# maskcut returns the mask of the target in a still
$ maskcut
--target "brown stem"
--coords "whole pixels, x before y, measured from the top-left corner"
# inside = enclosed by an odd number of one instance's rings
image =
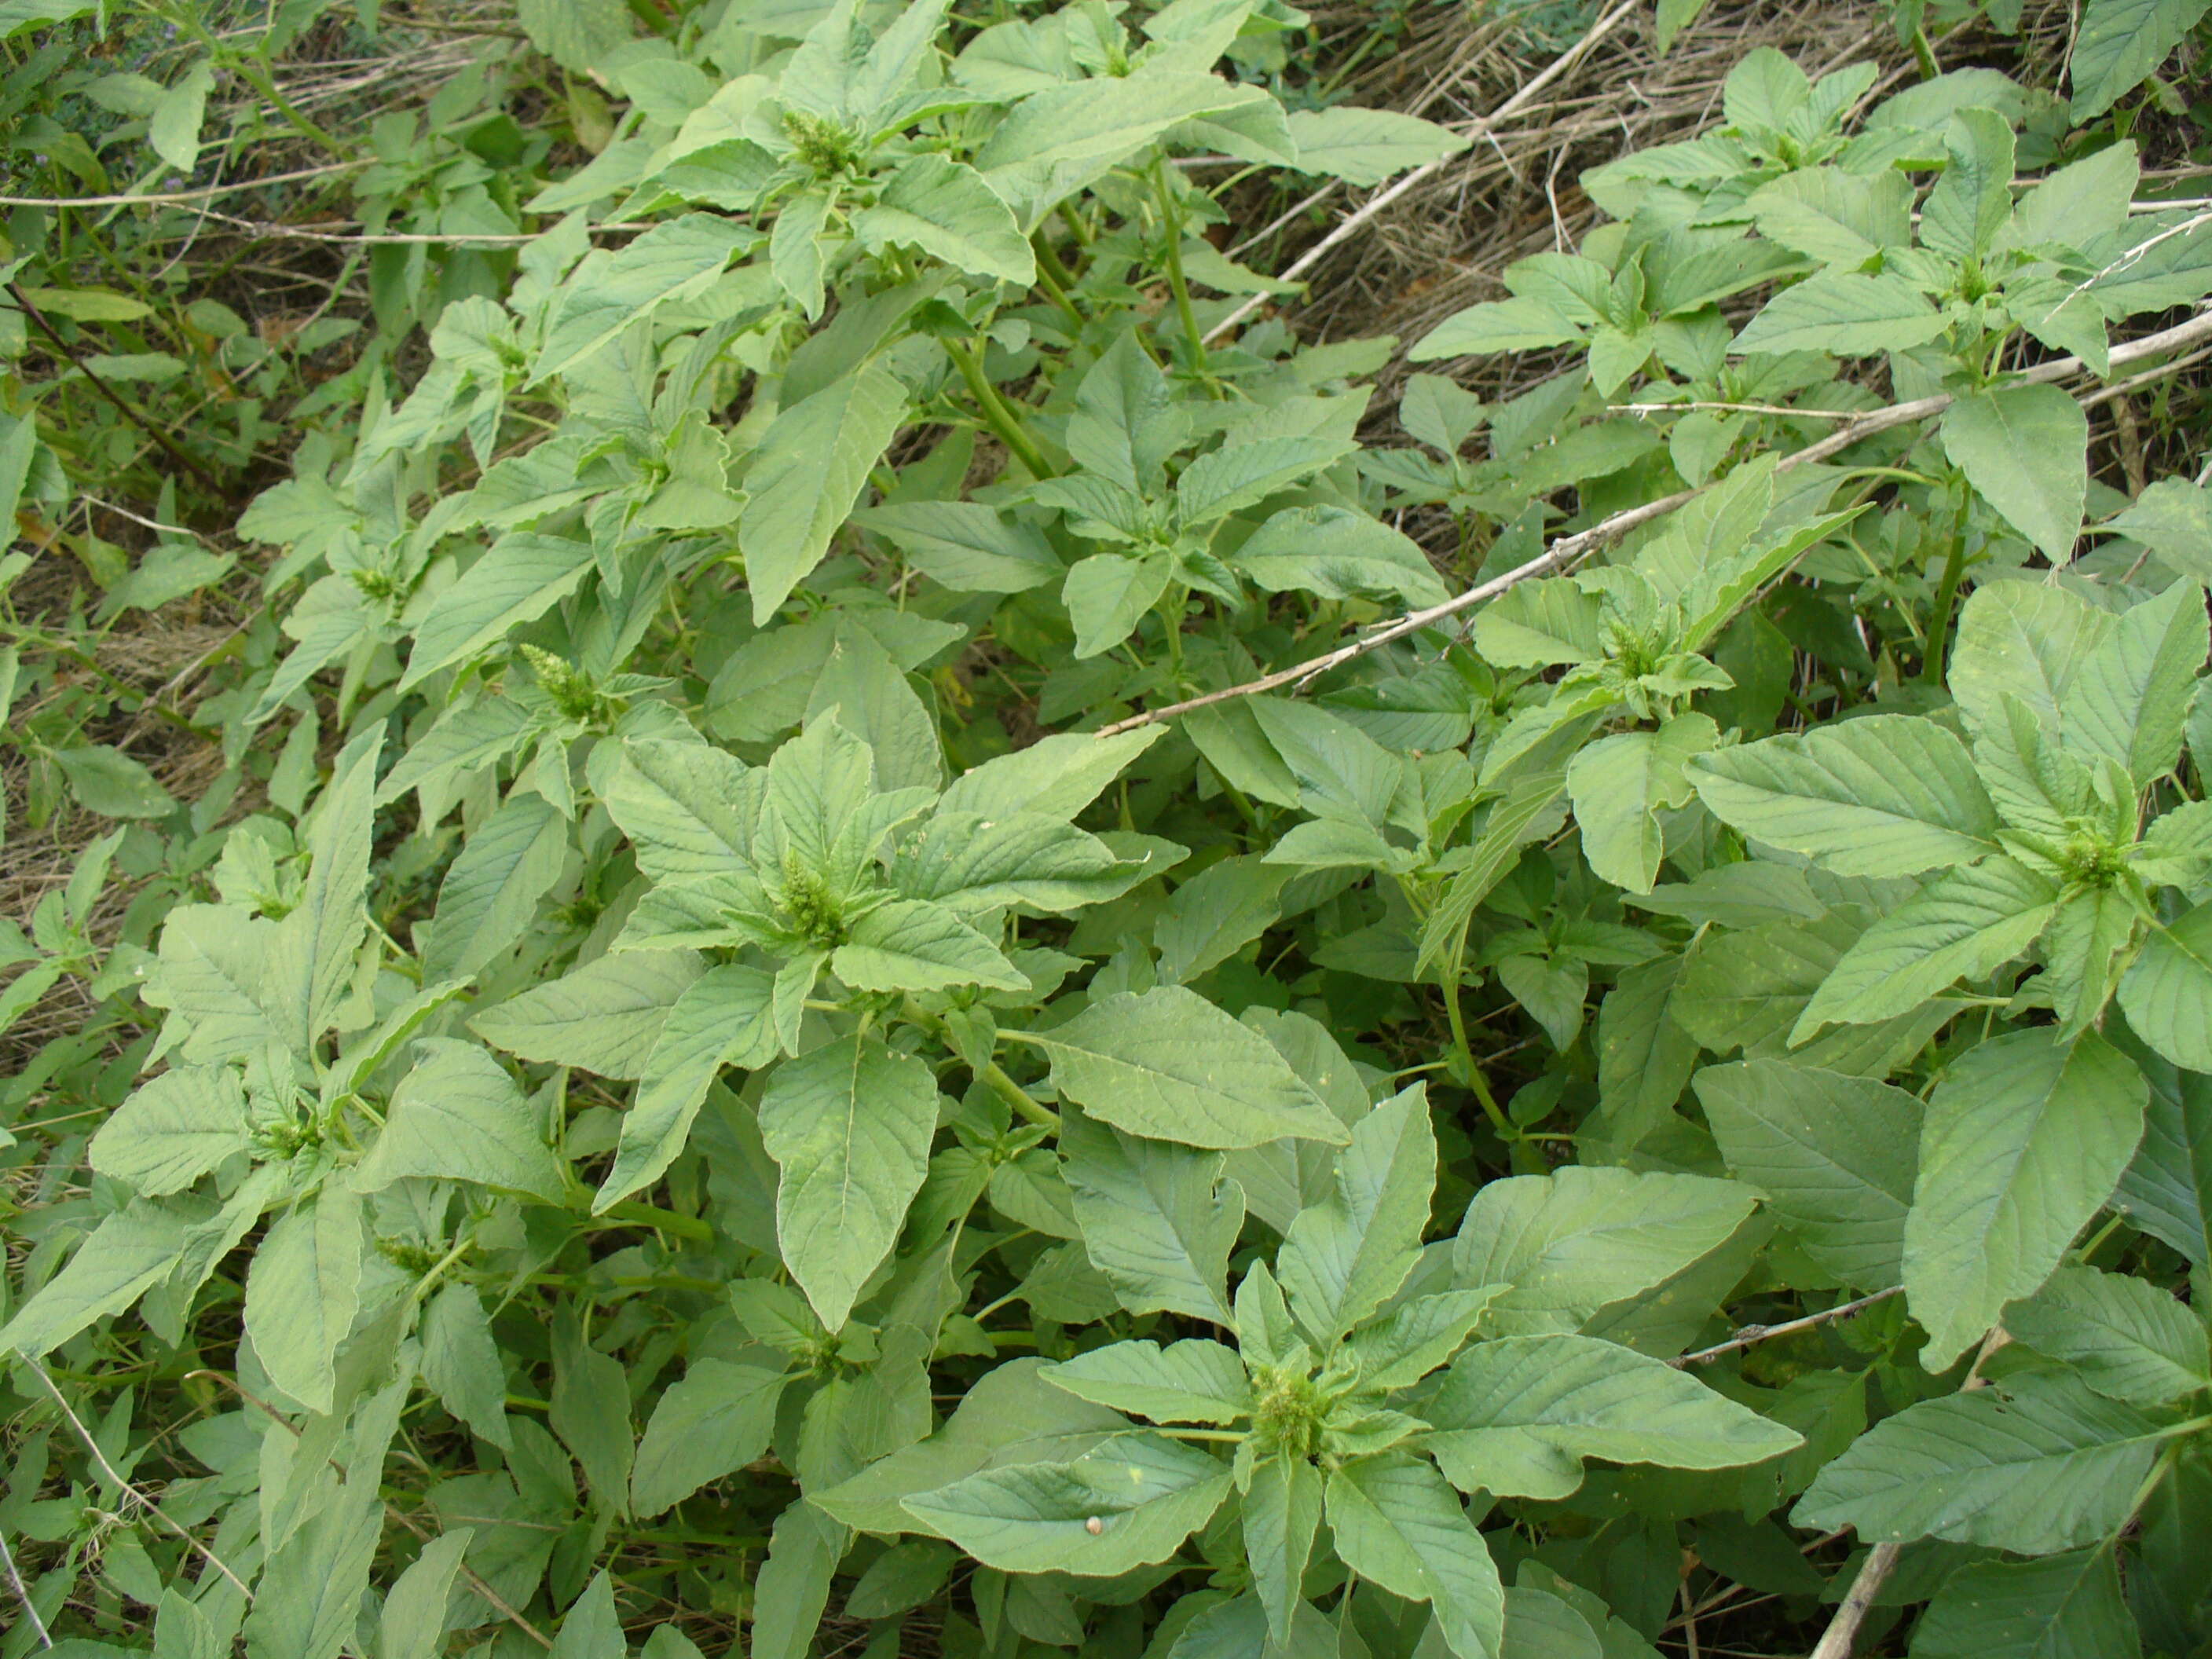
[[[92,387],[173,459],[191,471],[210,491],[222,495],[225,486],[196,459],[189,454],[91,370],[17,283],[10,280],[6,285],[8,292],[46,338],[84,376]]]

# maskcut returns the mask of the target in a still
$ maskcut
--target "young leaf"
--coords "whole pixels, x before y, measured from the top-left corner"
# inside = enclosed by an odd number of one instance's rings
[[[1449,1650],[1464,1659],[1503,1659],[1504,1594],[1487,1547],[1467,1516],[1458,1496],[1427,1462],[1394,1453],[1353,1462],[1327,1476],[1326,1509],[1337,1551],[1352,1571],[1407,1600],[1430,1602]]]
[[[524,935],[536,915],[538,902],[559,878],[568,854],[568,825],[558,810],[538,795],[514,795],[468,839],[442,881],[422,969],[426,982],[471,977]]]
[[[2063,1044],[2051,1030],[2025,1030],[1998,1036],[1971,1051],[1950,1069],[1930,1097],[1923,1125],[1914,1200],[1905,1224],[1903,1276],[1911,1311],[1930,1334],[1921,1361],[1930,1370],[1942,1370],[1995,1323],[2008,1301],[2033,1293],[2046,1279],[2076,1234],[2105,1204],[2142,1139],[2147,1086],[2126,1056],[2092,1033]]]
[[[2082,657],[2063,710],[2067,744],[2087,756],[2108,756],[2125,769],[2139,790],[2172,769],[2179,761],[2191,696],[2212,643],[2203,591],[2194,580],[2183,580],[2124,613],[2103,641]]]
[[[1243,1538],[1255,1592],[1262,1601],[1275,1642],[1287,1647],[1297,1615],[1304,1604],[1303,1582],[1323,1508],[1323,1479],[1311,1461],[1279,1455],[1258,1461],[1242,1504]]]
[[[696,294],[713,283],[733,257],[758,245],[760,234],[732,220],[711,214],[694,213],[653,226],[612,254],[590,281],[563,284],[560,302],[533,369],[539,382],[565,372],[662,303]]]
[[[1803,1437],[1711,1390],[1680,1370],[1612,1342],[1562,1334],[1506,1339],[1477,1344],[1457,1358],[1423,1413],[1435,1431],[1424,1442],[1449,1479],[1464,1492],[1554,1499],[1568,1497],[1582,1484],[1583,1457],[1706,1470],[1762,1462],[1801,1446]]]
[[[617,1159],[592,1200],[598,1213],[658,1180],[683,1149],[698,1109],[724,1065],[757,1069],[774,1057],[780,1048],[772,1009],[775,979],[766,969],[743,964],[725,964],[690,982],[671,1007],[641,1066],[637,1096],[623,1121]]]
[[[1092,1403],[1164,1423],[1228,1424],[1251,1411],[1251,1396],[1244,1367],[1235,1351],[1215,1341],[1194,1339],[1174,1342],[1164,1348],[1152,1341],[1120,1342],[1090,1351],[1048,1370],[1047,1380]]]
[[[1579,750],[1567,769],[1566,783],[1582,833],[1584,856],[1601,879],[1634,893],[1650,892],[1666,850],[1658,814],[1686,805],[1695,792],[1683,769],[1689,758],[1713,749],[1719,732],[1710,716],[1694,712],[1677,716],[1655,732],[1634,731],[1612,734]]]
[[[514,532],[499,538],[443,593],[416,631],[414,646],[398,689],[404,692],[430,676],[496,644],[513,629],[539,617],[576,591],[594,568],[594,554],[589,543],[529,532]]]
[[[858,1034],[829,1042],[777,1067],[762,1098],[759,1116],[763,1142],[781,1171],[777,1203],[777,1234],[785,1262],[830,1331],[842,1328],[855,1297],[889,1252],[926,1172],[928,1148],[937,1121],[937,1089],[928,1067],[914,1056],[895,1053],[873,1036]]]
[[[1276,1259],[1276,1274],[1299,1322],[1323,1347],[1335,1341],[1395,1294],[1418,1258],[1431,1212],[1437,1157],[1425,1086],[1417,1084],[1366,1114],[1352,1129],[1351,1144],[1339,1155],[1334,1186],[1325,1201],[1302,1211],[1293,1220]]]

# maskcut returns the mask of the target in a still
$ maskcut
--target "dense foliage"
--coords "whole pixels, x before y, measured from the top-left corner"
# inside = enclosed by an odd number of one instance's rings
[[[0,0],[12,150],[76,208],[19,207],[8,226],[0,487],[25,546],[7,556],[14,836],[70,841],[75,866],[3,939],[18,1072],[0,1091],[8,1192],[1,1651],[305,1659],[817,1652],[1624,1659],[1668,1650],[1800,1652],[1830,1620],[1920,1657],[2212,1654],[2212,701],[2203,696],[2212,514],[2190,367],[2212,337],[2212,216],[2142,176],[2148,145],[2185,153],[2195,0],[2089,0],[2066,65],[1937,69],[1930,30],[2021,27],[2021,5],[1897,7],[1921,74],[1743,52],[1708,129],[1583,174],[1605,222],[1409,345],[1417,362],[1529,356],[1509,397],[1419,372],[1373,406],[1396,341],[1307,341],[1255,303],[1290,291],[1209,233],[1331,178],[1363,188],[1457,154],[1464,134],[1323,95],[1282,0],[952,7],[949,0],[525,1],[428,106],[341,137],[280,86],[283,55],[327,9]],[[340,173],[362,232],[332,235],[332,305],[279,332],[252,329],[170,255],[200,158],[278,141]],[[156,692],[117,672],[118,645],[246,582],[254,603]],[[165,725],[213,759],[187,786],[131,752]],[[2124,491],[2092,475],[2097,412],[2124,419]],[[167,480],[146,513],[105,499],[149,468]],[[240,512],[223,484],[283,460]]]

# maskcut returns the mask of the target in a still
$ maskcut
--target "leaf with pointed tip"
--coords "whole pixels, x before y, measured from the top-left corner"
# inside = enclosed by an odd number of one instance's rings
[[[1324,1347],[1339,1339],[1394,1294],[1416,1261],[1431,1212],[1437,1156],[1425,1085],[1417,1084],[1370,1111],[1352,1127],[1351,1144],[1339,1154],[1334,1187],[1322,1202],[1303,1210],[1293,1220],[1276,1257],[1276,1274],[1298,1320]]]
[[[1352,1571],[1407,1601],[1429,1601],[1451,1651],[1465,1659],[1503,1659],[1504,1594],[1489,1550],[1467,1515],[1459,1497],[1427,1462],[1400,1454],[1386,1454],[1348,1463],[1327,1476],[1326,1508],[1338,1553]]]
[[[1250,1390],[1244,1367],[1234,1350],[1206,1339],[1189,1339],[1162,1346],[1152,1341],[1125,1341],[1088,1351],[1045,1373],[1048,1381],[1091,1402],[1162,1423],[1229,1424],[1251,1410]]]
[[[1572,1334],[1506,1339],[1478,1344],[1455,1361],[1440,1389],[1422,1410],[1435,1431],[1423,1443],[1462,1491],[1552,1499],[1565,1498],[1582,1485],[1583,1457],[1707,1470],[1763,1462],[1803,1444],[1802,1437],[1710,1389],[1680,1369],[1615,1344]]]
[[[1929,1099],[1914,1200],[1905,1226],[1903,1277],[1910,1309],[1930,1335],[1921,1362],[1929,1370],[1942,1370],[1995,1323],[2008,1301],[2033,1293],[2051,1274],[2069,1243],[2108,1200],[2142,1136],[2147,1085],[2126,1057],[2094,1033],[2062,1043],[2048,1028],[2013,1031],[1985,1042],[1953,1065]]]

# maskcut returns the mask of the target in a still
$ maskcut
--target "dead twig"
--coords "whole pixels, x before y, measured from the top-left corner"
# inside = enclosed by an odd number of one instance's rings
[[[1289,686],[1301,686],[1360,657],[1496,597],[1522,582],[1567,568],[1613,539],[1681,506],[1711,487],[1710,483],[1615,514],[1596,525],[1560,538],[1522,565],[1438,604],[1407,615],[1357,641],[1247,683],[1146,711],[1100,728],[1096,736],[1111,736],[1206,707]],[[1955,400],[1951,393],[1939,393],[1856,415],[1842,423],[1837,431],[1782,459],[1776,470],[1780,472],[1823,460],[1874,434],[1939,415]],[[2188,348],[2212,336],[2212,309],[2185,323],[2111,349],[2110,367]],[[2021,374],[2016,383],[2045,383],[2069,378],[2087,370],[2081,358],[2070,356],[2033,366]],[[2156,372],[2171,373],[2176,365],[2167,364]]]
[[[1667,1364],[1679,1369],[1698,1365],[1765,1340],[1830,1323],[1850,1316],[1901,1293],[1901,1285],[1869,1294],[1832,1309],[1772,1325],[1752,1324],[1740,1328],[1731,1337],[1720,1344],[1671,1359]]]
[[[66,1419],[102,1474],[132,1502],[151,1513],[251,1601],[253,1596],[243,1580],[185,1528],[168,1515],[149,1494],[115,1469],[88,1429],[66,1400],[39,1360],[26,1355],[18,1356],[45,1389]]]
[[[1850,1659],[1857,1633],[1882,1588],[1894,1570],[1901,1551],[1900,1544],[1883,1540],[1873,1546],[1809,1659]],[[2001,1327],[1990,1329],[1960,1391],[1972,1392],[1985,1385],[1981,1369],[1990,1356],[2010,1340]]]

